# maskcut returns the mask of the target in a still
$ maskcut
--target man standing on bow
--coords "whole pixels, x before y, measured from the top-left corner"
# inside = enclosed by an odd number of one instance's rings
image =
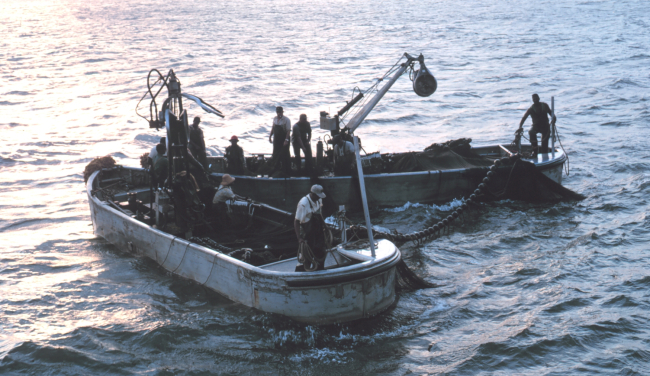
[[[547,103],[541,102],[537,93],[532,95],[533,104],[525,113],[520,122],[519,128],[517,132],[523,132],[523,125],[528,116],[531,116],[532,122],[532,126],[529,132],[529,135],[532,148],[535,155],[539,152],[537,140],[537,133],[542,133],[542,142],[541,153],[548,153],[548,143],[550,135],[550,129],[548,115],[552,116],[551,124],[555,125],[556,119]]]
[[[299,201],[296,212],[294,223],[294,229],[300,246],[298,259],[303,265],[298,264],[296,271],[306,270],[311,271],[319,269],[324,269],[323,264],[326,254],[326,247],[324,231],[325,223],[321,213],[322,203],[322,199],[326,196],[321,185],[313,185],[309,194],[304,197]],[[307,245],[311,255],[305,254],[303,243]]]
[[[196,116],[193,121],[193,124],[190,128],[190,141],[189,148],[191,153],[195,158],[203,167],[206,172],[208,171],[205,142],[203,132],[201,128],[199,128],[199,124],[201,121],[200,117]]]
[[[291,171],[290,153],[289,149],[291,130],[291,121],[287,117],[283,115],[283,108],[279,106],[275,108],[277,116],[273,119],[271,131],[269,137],[269,142],[273,144],[273,153],[272,158],[274,165],[274,172],[278,170],[281,167],[286,177],[290,177]]]

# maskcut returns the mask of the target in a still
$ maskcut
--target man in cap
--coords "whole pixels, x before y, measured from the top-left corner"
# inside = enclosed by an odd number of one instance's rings
[[[246,162],[244,156],[244,152],[242,148],[238,144],[238,138],[235,134],[230,138],[231,145],[225,149],[225,156],[227,163],[227,172],[231,174],[244,175],[245,173]]]
[[[229,221],[229,217],[230,209],[227,205],[227,201],[234,199],[235,195],[232,190],[231,185],[236,179],[228,174],[224,174],[222,177],[222,181],[215,194],[212,201],[213,205],[213,209],[216,213],[217,217],[216,218],[219,222],[223,223],[227,223]]]
[[[284,173],[287,177],[291,175],[291,167],[289,145],[291,130],[291,121],[287,117],[283,115],[283,108],[279,106],[275,108],[277,116],[273,119],[271,131],[269,137],[269,142],[273,144],[273,153],[272,157],[275,171],[281,168]]]
[[[230,186],[236,179],[228,174],[224,174],[220,185],[215,194],[212,202],[215,204],[224,203],[235,198],[235,194],[233,192]]]
[[[208,171],[205,142],[203,132],[199,125],[202,120],[198,116],[194,118],[192,126],[190,128],[190,139],[189,148],[192,154],[195,158],[203,167],[205,171]]]
[[[350,141],[346,141],[340,133],[332,139],[334,146],[334,171],[336,176],[342,176],[351,175],[353,171],[353,165],[355,161],[354,155],[355,157],[354,145]]]
[[[531,116],[532,122],[532,126],[529,132],[530,141],[533,149],[533,153],[538,154],[537,132],[542,134],[542,144],[541,153],[548,153],[548,143],[550,135],[550,128],[548,115],[552,116],[551,124],[555,125],[556,119],[547,103],[541,102],[537,93],[532,95],[533,104],[525,113],[520,122],[519,128],[517,132],[523,132],[523,125],[528,116]]]
[[[323,269],[323,262],[326,255],[325,250],[326,247],[325,242],[324,229],[325,223],[321,212],[322,204],[322,200],[325,196],[322,186],[318,185],[313,185],[309,194],[304,197],[299,201],[296,212],[294,223],[294,228],[298,241],[301,245],[300,249],[303,249],[302,244],[305,243],[309,246],[314,257],[314,260],[305,259],[305,261],[315,265],[310,265],[312,269]],[[303,266],[299,264],[296,270],[303,270]]]

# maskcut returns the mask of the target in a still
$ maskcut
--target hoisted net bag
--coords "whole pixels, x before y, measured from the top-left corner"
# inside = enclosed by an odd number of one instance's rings
[[[115,166],[116,164],[115,160],[110,156],[105,156],[103,157],[99,157],[94,159],[85,167],[84,174],[84,182],[87,183],[88,179],[94,172],[102,169],[111,168]]]
[[[585,199],[585,196],[569,189],[556,182],[539,171],[534,164],[529,162],[517,160],[511,169],[500,169],[497,173],[498,178],[493,181],[502,183],[498,187],[491,186],[486,195],[488,199],[506,199],[519,200],[534,203],[579,200]]]

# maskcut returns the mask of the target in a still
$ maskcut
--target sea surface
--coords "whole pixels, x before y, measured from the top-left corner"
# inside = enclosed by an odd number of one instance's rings
[[[0,219],[0,375],[195,375],[212,374],[311,375],[345,374],[390,375],[485,375],[650,374],[650,147],[650,4],[647,0],[433,1],[296,1],[4,0],[0,2]],[[535,92],[548,104],[554,96],[561,141],[571,160],[563,185],[588,197],[584,201],[541,205],[507,201],[483,204],[447,236],[422,245],[406,244],[401,247],[407,263],[423,277],[443,287],[403,293],[392,310],[359,323],[318,327],[249,309],[162,270],[152,261],[135,257],[93,235],[82,171],[95,156],[112,155],[120,164],[132,166],[163,136],[134,113],[150,69],[174,70],[188,93],[198,95],[227,114],[224,120],[190,106],[190,116],[200,115],[210,153],[220,155],[232,135],[238,135],[245,152],[271,153],[268,135],[276,104],[294,123],[302,112],[316,125],[320,111],[337,112],[351,97],[353,88],[367,89],[405,53],[421,54],[438,80],[438,92],[425,99],[413,94],[408,76],[400,79],[357,131],[367,151],[407,151],[461,137],[473,138],[473,144],[509,143]],[[400,208],[373,211],[373,224],[405,232],[414,231],[450,212],[453,202],[436,207],[411,203]]]

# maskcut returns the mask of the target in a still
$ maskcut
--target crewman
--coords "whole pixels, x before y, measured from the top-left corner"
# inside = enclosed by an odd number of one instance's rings
[[[271,131],[269,137],[269,142],[273,144],[273,153],[272,158],[274,165],[274,172],[281,168],[285,175],[289,177],[291,173],[291,166],[289,145],[291,130],[291,121],[287,117],[283,115],[283,107],[279,106],[275,108],[277,116],[273,119]]]
[[[156,159],[153,165],[156,183],[156,186],[160,186],[162,187],[169,174],[168,170],[169,166],[167,157],[166,156],[166,148],[164,143],[160,143],[162,144],[157,144],[155,148],[157,153]]]
[[[155,145],[152,149],[149,154],[149,158],[153,159],[152,160],[152,164],[154,164],[154,166],[159,155],[157,152],[157,146],[159,145],[163,145],[166,151],[166,137],[162,137],[160,140],[159,144]]]
[[[295,271],[324,269],[323,264],[326,255],[325,234],[324,236],[325,224],[321,211],[322,205],[322,198],[326,198],[321,185],[313,185],[309,194],[302,198],[298,203],[294,223],[294,228],[299,244],[299,253],[298,257],[299,263]]]
[[[551,124],[555,125],[556,119],[547,103],[541,102],[537,93],[532,95],[533,104],[525,113],[520,122],[519,129],[516,131],[519,133],[523,131],[523,124],[530,114],[532,121],[532,126],[528,133],[529,133],[530,140],[534,155],[538,153],[537,133],[542,133],[542,143],[541,152],[546,153],[548,152],[548,143],[550,135],[550,128],[548,115],[552,116]]]
[[[194,118],[192,126],[190,128],[190,139],[189,148],[192,154],[195,158],[203,167],[206,172],[208,171],[207,159],[206,154],[206,149],[203,132],[199,125],[202,120],[198,116]]]
[[[235,195],[232,190],[230,186],[236,179],[228,174],[224,174],[220,185],[215,194],[212,202],[215,204],[224,203],[235,198]]]
[[[305,169],[308,175],[311,171],[312,161],[312,153],[310,143],[312,131],[311,128],[310,123],[307,119],[306,114],[301,114],[298,122],[293,127],[292,138],[292,142],[298,175],[301,175],[301,162],[300,151],[302,150],[305,156]]]
[[[231,145],[225,149],[225,156],[227,163],[227,167],[226,169],[229,174],[244,175],[245,171],[246,163],[243,150],[238,144],[238,138],[235,134],[230,138]]]
[[[354,155],[355,157],[354,145],[350,141],[346,141],[340,133],[333,138],[334,150],[334,171],[336,176],[342,176],[351,175],[353,171],[353,167],[355,160]]]

